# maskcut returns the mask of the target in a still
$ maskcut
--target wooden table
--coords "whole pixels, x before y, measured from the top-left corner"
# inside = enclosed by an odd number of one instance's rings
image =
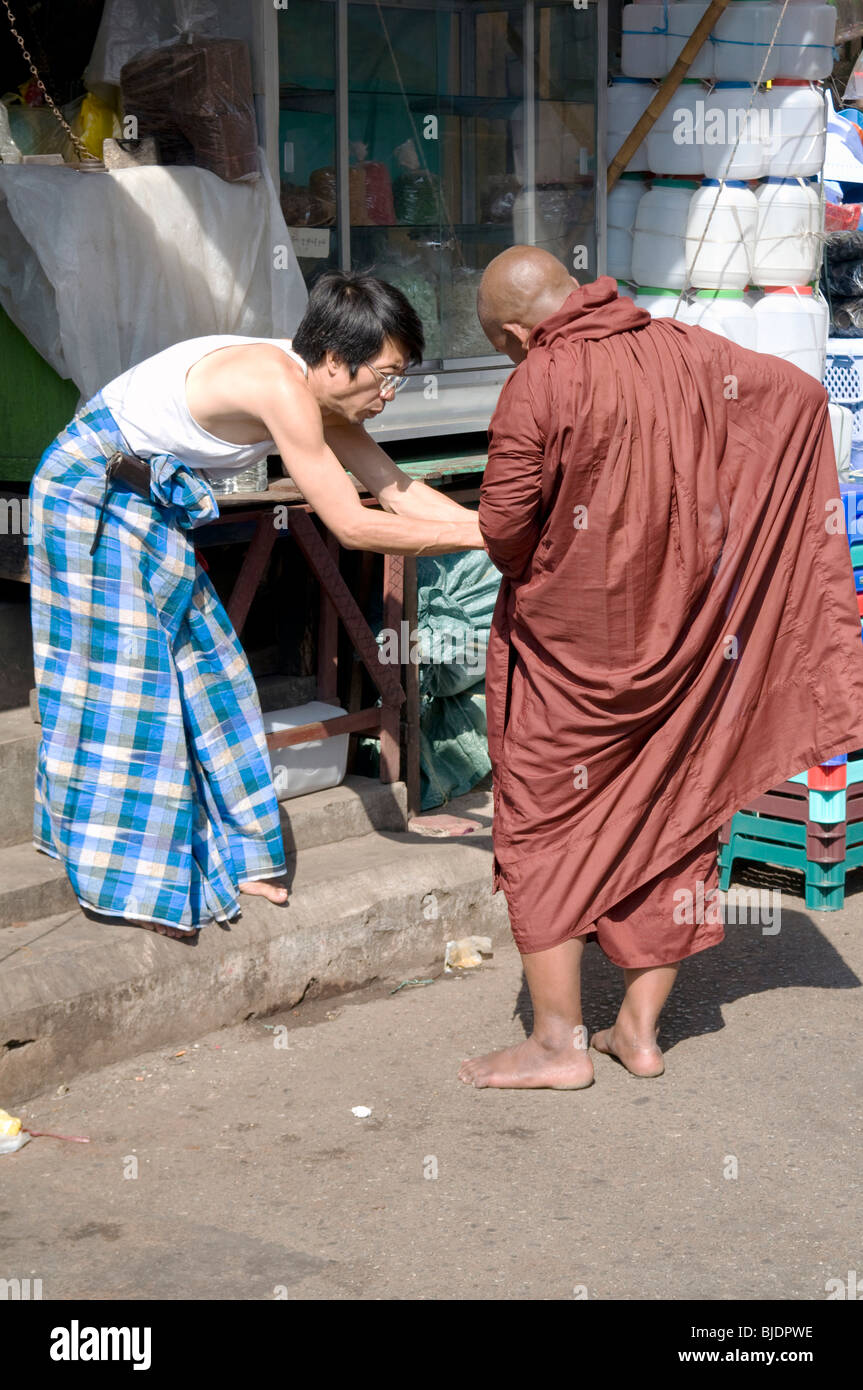
[[[409,815],[419,814],[420,806],[419,719],[419,668],[404,658],[400,666],[384,663],[373,632],[339,570],[339,546],[334,536],[313,519],[313,512],[289,477],[272,482],[266,492],[218,496],[220,518],[194,531],[196,549],[225,542],[218,532],[227,527],[251,528],[248,547],[226,607],[234,629],[240,637],[255,595],[263,581],[277,540],[286,534],[295,541],[321,588],[318,636],[317,693],[321,702],[338,704],[338,625],[341,621],[380,696],[381,703],[325,721],[306,724],[266,737],[270,750],[349,733],[367,733],[380,737],[380,779],[387,784],[401,779],[402,749],[404,753]],[[416,561],[411,557],[385,555],[383,585],[383,627],[399,632],[403,620],[411,634],[417,625]],[[407,475],[427,482],[456,480],[461,476],[483,472],[486,455],[437,452],[433,457],[398,464]],[[446,490],[460,502],[476,501],[479,491],[477,485]],[[364,506],[379,505],[354,480]]]

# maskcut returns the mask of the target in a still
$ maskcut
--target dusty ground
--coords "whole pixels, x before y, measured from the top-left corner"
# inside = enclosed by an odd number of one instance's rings
[[[455,1080],[460,1058],[519,1039],[529,1019],[519,959],[512,946],[469,975],[442,978],[440,965],[413,973],[434,983],[390,993],[400,980],[380,982],[353,996],[305,1002],[297,1010],[175,1045],[75,1081],[67,1093],[43,1095],[17,1110],[31,1127],[90,1137],[87,1145],[40,1138],[0,1162],[0,1277],[42,1278],[44,1299],[390,1299],[626,1299],[825,1300],[825,1281],[863,1268],[860,1216],[860,978],[863,973],[863,893],[856,892],[840,913],[811,914],[785,893],[780,933],[764,936],[758,927],[728,926],[726,943],[686,964],[663,1017],[668,1071],[658,1080],[635,1080],[610,1058],[595,1056],[596,1085],[580,1093],[475,1091]],[[585,978],[586,1022],[591,1029],[611,1023],[620,991],[619,973],[591,946]],[[356,1105],[371,1106],[371,1118],[354,1118]]]

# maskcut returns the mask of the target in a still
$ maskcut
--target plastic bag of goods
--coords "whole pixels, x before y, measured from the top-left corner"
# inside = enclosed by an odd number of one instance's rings
[[[254,112],[249,51],[245,42],[231,39],[209,39],[192,34],[140,54],[122,67],[121,80],[124,114],[138,117],[138,137],[155,136],[163,164],[195,164],[230,182],[258,178],[257,129]]]
[[[322,219],[321,225],[331,225],[335,223],[337,204],[337,188],[335,167],[328,166],[312,171],[309,178],[309,192],[315,200],[321,211]]]
[[[462,552],[446,556],[421,558],[417,562],[418,611],[418,648],[420,655],[420,687],[422,694],[432,697],[446,697],[462,693],[484,679],[491,620],[501,581],[500,573],[484,552]]]
[[[429,226],[438,223],[442,216],[439,178],[429,170],[421,168],[414,141],[407,140],[394,151],[400,170],[393,184],[393,192],[395,215],[398,222],[413,225]]]
[[[441,340],[437,291],[420,257],[416,256],[402,261],[383,262],[376,265],[371,272],[378,278],[392,285],[404,294],[420,318],[425,340],[424,359],[440,358],[441,354]]]
[[[827,292],[831,298],[850,299],[863,295],[863,259],[858,259],[835,262],[827,255],[824,262],[824,278]]]
[[[326,224],[326,209],[320,200],[308,188],[283,182],[280,187],[279,197],[281,209],[288,227],[316,227]]]
[[[28,100],[19,100],[10,94],[5,100],[11,137],[22,156],[32,155],[61,154],[65,163],[76,164],[79,156],[73,142],[48,105],[31,105]],[[79,97],[61,108],[62,115],[73,130],[80,130],[80,115],[84,99]]]
[[[104,139],[119,137],[122,133],[119,121],[111,105],[89,91],[82,102],[79,118],[79,126],[76,132],[91,155],[97,159],[102,159]]]
[[[849,204],[825,202],[824,207],[824,217],[825,231],[829,233],[841,230],[850,230],[859,228],[863,219],[863,205],[856,203]]]
[[[368,160],[368,146],[363,141],[353,141],[350,146],[350,155],[354,161],[349,170],[350,217],[352,225],[393,225],[396,221],[391,180],[387,167],[381,162]]]
[[[832,232],[825,238],[825,252],[830,258],[832,264],[859,259],[863,259],[863,230],[849,229],[840,231]]]
[[[842,338],[858,338],[863,337],[863,296],[859,297],[833,301],[832,306],[831,329],[831,336]]]
[[[492,355],[494,349],[485,334],[477,316],[476,304],[478,288],[483,272],[463,267],[454,271],[449,282],[444,281],[441,290],[443,333],[446,355],[455,358],[466,358]]]

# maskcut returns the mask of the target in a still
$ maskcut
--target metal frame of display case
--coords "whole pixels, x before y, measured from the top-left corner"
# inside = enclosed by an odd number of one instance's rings
[[[352,227],[350,222],[349,153],[350,74],[348,64],[349,38],[349,4],[375,4],[377,0],[329,0],[333,7],[335,48],[334,116],[335,122],[334,151],[338,210],[336,228],[338,265],[347,269],[352,263]],[[606,237],[605,172],[608,0],[588,0],[577,7],[595,10],[594,129],[595,151],[593,176],[596,264],[593,275],[605,273]],[[271,176],[278,189],[281,176],[279,158],[280,76],[278,58],[278,12],[270,0],[260,0],[257,68],[263,141]],[[488,413],[478,397],[475,411],[471,411],[470,396],[461,396],[457,417],[447,418],[445,406],[434,424],[413,424],[401,414],[413,390],[409,383],[400,402],[393,402],[388,413],[369,427],[369,433],[380,443],[436,435],[470,433],[487,428]],[[431,358],[408,374],[420,378],[429,372],[440,373],[448,389],[464,392],[476,387],[497,393],[512,369],[503,355],[490,352],[487,356],[466,358]],[[535,18],[543,0],[521,0],[524,38],[524,189],[535,188],[537,123]],[[404,0],[397,8],[425,10],[470,11],[464,0]],[[536,213],[532,199],[526,206],[528,241],[536,240]],[[463,183],[474,175],[470,160],[462,165],[463,197],[471,192]],[[469,45],[462,49],[461,62],[466,71],[472,71]]]

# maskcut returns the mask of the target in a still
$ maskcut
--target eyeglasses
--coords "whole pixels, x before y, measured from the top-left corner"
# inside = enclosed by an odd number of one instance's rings
[[[407,375],[402,375],[384,374],[369,362],[362,364],[368,366],[379,379],[381,383],[379,393],[382,397],[388,391],[398,392],[404,385],[408,379]]]

